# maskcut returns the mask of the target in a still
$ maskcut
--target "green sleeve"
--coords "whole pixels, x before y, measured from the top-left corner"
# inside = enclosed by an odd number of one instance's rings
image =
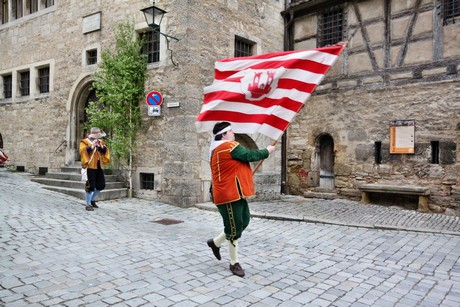
[[[267,149],[257,150],[249,150],[240,145],[238,145],[232,150],[231,155],[233,159],[239,160],[245,162],[252,162],[262,160],[268,158],[269,154],[269,153]]]

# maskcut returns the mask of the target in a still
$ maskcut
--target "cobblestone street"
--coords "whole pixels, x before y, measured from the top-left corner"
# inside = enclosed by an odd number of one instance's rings
[[[180,208],[152,200],[126,199],[99,202],[100,208],[93,212],[85,212],[82,199],[46,190],[37,183],[30,182],[27,174],[12,173],[0,168],[0,305],[5,306],[369,306],[460,306],[460,242],[458,218],[432,215],[375,206],[364,206],[348,201],[307,200],[296,197],[286,197],[274,203],[251,203],[253,217],[240,242],[240,261],[247,274],[243,279],[233,275],[228,268],[229,258],[226,246],[222,248],[222,261],[217,261],[205,242],[222,230],[220,215],[208,204],[201,204],[199,208]],[[179,223],[158,223],[162,221]]]

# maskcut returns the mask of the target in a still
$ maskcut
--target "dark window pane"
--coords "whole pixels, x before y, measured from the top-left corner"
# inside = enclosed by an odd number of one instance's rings
[[[20,73],[20,90],[21,96],[28,96],[30,93],[30,75],[29,71],[25,72]]]
[[[253,55],[253,47],[255,43],[240,37],[235,37],[234,57],[238,57],[249,56]]]
[[[319,31],[318,46],[321,47],[330,45],[334,45],[339,42],[343,40],[344,18],[343,13],[343,9],[339,8],[341,9],[336,9],[325,11],[320,18],[319,27]]]
[[[146,189],[153,190],[154,188],[154,174],[150,173],[140,173],[141,189]]]
[[[8,16],[8,12],[9,8],[8,4],[8,0],[0,0],[1,6],[1,12],[0,10],[1,18],[1,24],[4,24],[8,22],[9,21]]]
[[[144,42],[142,49],[142,53],[147,55],[147,62],[150,63],[158,62],[160,57],[159,58],[160,52],[160,36],[159,32],[155,32],[151,31],[149,32],[145,32],[140,34],[140,37]]]
[[[45,93],[49,92],[49,79],[50,81],[49,67],[45,67],[38,70],[39,78],[39,89],[40,93]]]
[[[446,25],[450,23],[455,23],[455,17],[460,16],[460,0],[444,0],[442,9],[444,25]]]
[[[4,97],[7,98],[12,98],[12,75],[6,75],[8,76],[3,76],[3,83]]]
[[[97,63],[97,49],[92,49],[94,50],[88,50],[87,53],[87,65],[92,65]]]

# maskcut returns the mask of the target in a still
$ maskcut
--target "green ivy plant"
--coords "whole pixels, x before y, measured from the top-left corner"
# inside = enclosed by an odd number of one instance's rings
[[[114,50],[107,49],[102,51],[98,71],[93,75],[94,79],[93,87],[96,91],[97,100],[90,103],[86,111],[90,119],[85,128],[98,127],[108,132],[107,141],[112,156],[128,166],[128,175],[129,187],[132,192],[132,162],[136,136],[141,123],[140,103],[144,96],[144,87],[147,76],[147,56],[141,52],[143,42],[137,39],[133,22],[128,21],[120,23],[116,31],[116,42]]]

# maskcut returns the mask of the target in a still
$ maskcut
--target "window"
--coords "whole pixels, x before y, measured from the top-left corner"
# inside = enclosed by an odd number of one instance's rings
[[[9,8],[8,4],[8,0],[0,0],[1,6],[1,12],[0,10],[1,18],[1,24],[3,24],[7,23],[9,19],[8,18],[8,12]]]
[[[431,141],[431,163],[434,164],[439,164],[439,141]]]
[[[45,8],[47,8],[54,5],[54,0],[41,0],[42,2],[42,6]]]
[[[381,146],[382,145],[381,141],[376,141],[375,144],[374,148],[374,152],[375,164],[380,165],[382,161]]]
[[[153,190],[154,188],[154,174],[150,173],[140,173],[140,179],[141,189],[146,189]]]
[[[97,49],[91,49],[93,50],[89,50],[86,52],[87,64],[88,65],[92,65],[97,64]]]
[[[324,11],[318,20],[319,20],[318,29],[319,29],[318,40],[318,47],[333,45],[343,40],[345,25],[344,18],[344,12],[343,8],[332,8],[332,9]]]
[[[147,55],[147,63],[151,63],[158,62],[160,57],[160,36],[159,32],[149,31],[150,32],[145,32],[140,34],[140,39],[144,41],[143,42],[142,53]]]
[[[49,91],[50,75],[50,71],[49,67],[45,67],[43,68],[39,68],[38,71],[38,82],[39,92],[42,93],[48,93]]]
[[[3,76],[3,86],[4,98],[12,98],[12,75],[5,75],[7,76]]]
[[[13,0],[12,3],[12,12],[15,19],[21,18],[23,15],[23,11],[22,2],[23,4],[22,0]]]
[[[19,82],[20,86],[20,90],[21,96],[26,96],[30,95],[30,72],[28,71],[24,72],[22,72],[19,74],[20,78]]]
[[[456,17],[460,16],[460,0],[445,0],[443,1],[442,10],[443,20],[443,24],[446,25],[450,23],[454,24],[455,22],[455,17]]]
[[[235,35],[234,55],[234,57],[240,57],[249,56],[253,55],[253,47],[255,43],[249,40],[236,36]]]
[[[31,14],[38,11],[38,0],[26,0],[26,10]]]

